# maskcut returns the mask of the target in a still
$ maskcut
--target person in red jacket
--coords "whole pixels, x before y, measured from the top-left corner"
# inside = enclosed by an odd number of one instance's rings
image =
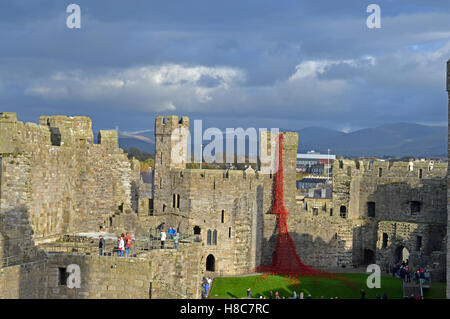
[[[125,238],[125,254],[127,257],[131,255],[132,239],[131,235],[127,232]]]

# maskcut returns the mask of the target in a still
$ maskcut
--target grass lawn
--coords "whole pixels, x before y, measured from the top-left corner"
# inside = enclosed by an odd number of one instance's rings
[[[279,293],[280,297],[292,298],[294,287],[298,294],[303,290],[305,297],[310,293],[314,299],[322,297],[329,299],[336,296],[341,299],[360,299],[360,293],[361,289],[366,290],[366,299],[372,299],[376,298],[376,293],[382,295],[386,292],[389,299],[402,299],[402,283],[400,279],[395,278],[388,276],[381,276],[381,289],[369,289],[366,285],[366,280],[369,274],[349,274],[347,273],[338,275],[345,278],[353,283],[353,286],[344,280],[335,279],[302,277],[299,282],[295,285],[283,276],[273,275],[269,276],[264,279],[257,280],[259,276],[231,277],[215,278],[211,293],[209,298],[242,298],[246,297],[246,291],[250,286],[253,298],[259,298],[261,295],[269,299],[270,291]],[[445,298],[445,283],[434,282],[429,290],[425,292],[425,298]]]

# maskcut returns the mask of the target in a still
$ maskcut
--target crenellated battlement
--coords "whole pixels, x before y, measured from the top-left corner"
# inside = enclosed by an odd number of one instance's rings
[[[369,177],[370,176],[383,178],[386,177],[396,178],[407,177],[430,178],[444,178],[447,173],[447,163],[436,163],[433,161],[424,161],[416,160],[409,162],[372,161],[362,160],[353,160],[345,159],[343,160],[336,160],[333,164],[333,175],[346,175],[350,177],[359,176]]]
[[[12,112],[4,112],[0,114],[0,153],[18,153],[28,151],[38,146],[59,147],[68,147],[77,148],[89,146],[94,146],[94,142],[91,118],[84,116],[78,116],[72,117],[59,115],[51,116],[44,115],[39,118],[38,124],[30,122],[24,123],[17,120],[17,114]],[[109,152],[117,152],[118,148],[118,137],[116,131],[100,131],[99,136],[99,145],[95,147],[103,147]]]
[[[162,116],[157,116],[155,122],[155,135],[159,135],[161,134],[166,135],[170,135],[175,129],[179,128],[183,128],[187,130],[189,130],[189,118],[186,116],[182,116],[180,119],[178,116],[174,115],[170,115],[166,117]]]

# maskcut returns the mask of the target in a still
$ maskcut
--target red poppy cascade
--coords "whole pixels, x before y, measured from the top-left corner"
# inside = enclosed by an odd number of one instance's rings
[[[271,214],[275,214],[277,217],[278,234],[276,246],[272,259],[271,265],[262,265],[257,268],[256,271],[261,272],[269,272],[289,274],[305,275],[312,276],[322,274],[324,272],[312,268],[304,264],[303,263],[298,255],[293,241],[288,231],[287,218],[288,214],[289,214],[284,205],[284,184],[283,161],[283,136],[280,132],[278,136],[278,153],[277,170],[275,176],[275,182],[274,199]]]

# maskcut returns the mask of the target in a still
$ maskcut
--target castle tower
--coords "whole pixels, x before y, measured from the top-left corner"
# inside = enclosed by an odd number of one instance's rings
[[[178,116],[171,115],[166,117],[162,116],[158,116],[155,121],[155,153],[154,190],[154,210],[155,214],[159,214],[164,213],[164,205],[168,205],[168,201],[171,195],[170,172],[173,169],[177,169],[182,170],[186,168],[187,156],[187,146],[189,130],[189,118],[184,116],[179,119]]]

